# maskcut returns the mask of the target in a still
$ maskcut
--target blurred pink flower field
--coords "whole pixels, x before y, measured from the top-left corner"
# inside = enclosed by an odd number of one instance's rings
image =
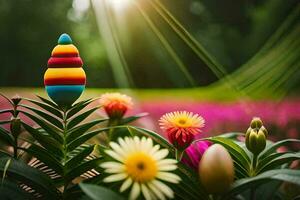
[[[220,102],[201,102],[193,100],[189,100],[185,101],[181,100],[154,100],[148,99],[146,100],[138,101],[128,115],[144,112],[150,113],[147,117],[140,119],[140,125],[149,129],[156,131],[161,134],[163,134],[158,125],[158,121],[161,116],[168,112],[185,110],[202,116],[205,120],[205,126],[199,137],[205,137],[226,132],[245,132],[253,116],[260,117],[269,131],[269,139],[276,141],[277,140],[285,138],[300,138],[300,99],[287,99],[281,102],[267,101],[242,101]],[[1,98],[0,109],[6,108],[10,105]],[[6,114],[0,114],[0,120],[8,119]],[[104,114],[100,110],[98,114]]]
[[[270,140],[276,140],[282,138],[299,138],[300,124],[300,100],[295,99],[291,100],[286,100],[279,103],[271,101],[225,102],[209,102],[169,101],[148,101],[142,102],[140,110],[144,112],[148,112],[152,122],[151,126],[148,119],[145,125],[150,128],[154,128],[159,132],[157,120],[165,113],[177,110],[184,110],[200,114],[206,121],[205,126],[203,129],[203,134],[200,134],[200,137],[204,137],[212,135],[217,135],[224,132],[245,132],[253,116],[260,117],[264,122],[270,133]]]

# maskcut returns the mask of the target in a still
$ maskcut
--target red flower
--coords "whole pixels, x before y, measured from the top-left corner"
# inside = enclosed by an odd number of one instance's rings
[[[117,93],[105,93],[107,94],[103,94],[100,99],[100,103],[104,108],[104,109],[109,117],[112,119],[120,119],[124,116],[127,111],[127,110],[131,108],[133,103],[132,104],[132,99],[128,96],[123,94]]]

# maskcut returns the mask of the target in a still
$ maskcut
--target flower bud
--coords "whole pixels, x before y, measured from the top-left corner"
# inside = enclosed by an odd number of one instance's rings
[[[192,144],[185,150],[186,156],[183,157],[181,161],[188,166],[195,170],[198,170],[199,163],[204,153],[212,144],[211,142],[207,141],[198,141]]]
[[[266,138],[265,133],[261,130],[255,131],[257,130],[251,130],[251,132],[247,135],[246,136],[246,145],[247,149],[253,153],[255,155],[257,155],[265,149],[266,143]]]
[[[10,130],[14,137],[18,137],[18,136],[21,132],[21,121],[19,117],[12,117],[11,120],[10,126]]]
[[[132,101],[131,97],[128,96],[123,94],[117,93],[106,93],[101,96],[100,101],[101,106],[103,106],[105,111],[111,120],[112,119],[121,119],[129,109],[131,109],[133,104]]]
[[[201,160],[199,164],[199,174],[201,182],[207,191],[212,194],[221,194],[226,192],[230,187],[234,180],[234,168],[233,161],[230,155],[226,149],[222,145],[218,144],[214,144],[207,149],[203,155]]]
[[[258,117],[254,117],[251,122],[250,125],[250,126],[252,129],[257,128],[258,128],[258,129],[262,127],[263,124],[261,119]]]
[[[260,128],[261,132],[262,130],[265,135],[266,138],[268,136],[268,132],[266,128],[263,126]]]

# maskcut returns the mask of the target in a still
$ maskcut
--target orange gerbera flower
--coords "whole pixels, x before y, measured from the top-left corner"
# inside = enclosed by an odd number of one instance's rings
[[[175,112],[167,113],[160,118],[159,123],[161,129],[165,131],[169,140],[176,148],[180,149],[184,149],[188,147],[194,139],[195,135],[201,132],[201,128],[204,127],[205,120],[200,116],[197,114],[193,114],[192,112],[182,111],[177,111]]]
[[[129,108],[130,110],[132,106],[133,105],[131,97],[128,96],[123,94],[117,93],[105,93],[107,94],[103,94],[100,98],[100,103],[104,108],[107,114],[110,118],[118,119],[122,118]]]

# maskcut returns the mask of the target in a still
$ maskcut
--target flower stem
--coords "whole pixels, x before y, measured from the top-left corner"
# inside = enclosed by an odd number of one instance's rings
[[[108,143],[115,138],[114,137],[115,128],[110,128],[108,134],[108,141],[109,139]],[[110,119],[108,125],[110,127],[116,126],[119,125],[119,120],[115,119],[114,120]]]
[[[257,161],[257,157],[259,157],[255,154],[253,154],[252,162],[251,167],[251,176],[255,176],[256,174]]]
[[[183,154],[184,151],[183,151],[176,149],[175,152],[175,157],[177,161],[181,161]]]
[[[63,109],[63,159],[62,163],[64,167],[65,166],[65,164],[67,160],[67,147],[66,142],[67,126],[67,113],[66,109]],[[66,191],[67,188],[69,184],[69,182],[66,182],[64,179],[63,195],[63,199],[65,199]],[[63,170],[63,172],[65,175],[65,167]]]
[[[255,176],[256,174],[257,160],[258,156],[257,154],[253,154],[252,162],[251,167],[251,176]],[[255,197],[256,187],[251,187],[250,192],[250,200],[255,200]]]
[[[255,194],[256,190],[253,186],[250,190],[250,200],[255,200]]]

